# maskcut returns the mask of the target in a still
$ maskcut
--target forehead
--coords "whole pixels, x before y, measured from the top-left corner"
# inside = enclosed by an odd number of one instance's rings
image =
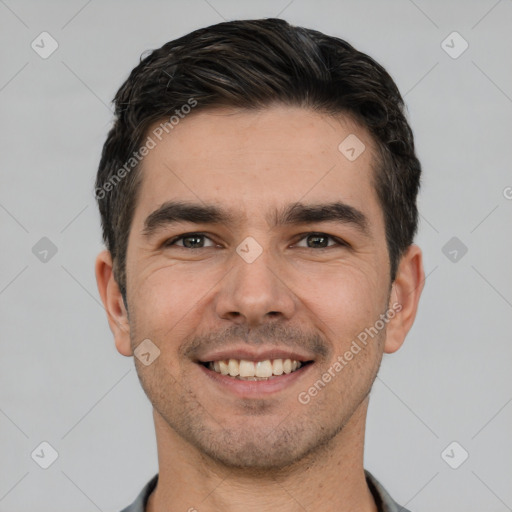
[[[170,199],[185,199],[199,202],[223,204],[240,212],[240,220],[259,214],[266,219],[283,204],[292,202],[313,203],[340,200],[366,211],[370,216],[377,205],[373,182],[374,145],[371,137],[365,129],[347,117],[334,117],[298,107],[275,106],[258,111],[238,110],[228,108],[200,111],[186,116],[176,124],[167,127],[168,133],[157,131],[159,123],[155,123],[147,133],[156,143],[142,161],[142,183],[135,218],[150,214],[154,209]]]

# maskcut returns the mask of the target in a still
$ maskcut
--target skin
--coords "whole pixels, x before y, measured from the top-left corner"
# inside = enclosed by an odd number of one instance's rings
[[[159,482],[148,503],[148,512],[197,510],[201,511],[304,511],[377,511],[363,473],[364,433],[369,394],[383,355],[399,350],[414,320],[424,280],[421,251],[414,244],[402,256],[395,281],[391,283],[383,214],[373,185],[374,143],[366,130],[346,117],[334,117],[300,108],[273,106],[258,112],[218,109],[194,113],[185,118],[148,153],[143,162],[143,180],[128,243],[127,268],[128,315],[112,271],[110,252],[102,251],[96,261],[96,280],[118,351],[128,357],[142,340],[148,338],[160,349],[160,355],[149,367],[134,358],[140,381],[153,406],[159,463]],[[315,362],[306,374],[275,395],[259,399],[243,399],[212,385],[192,359],[204,349],[231,347],[242,340],[255,349],[258,342],[305,351],[315,356]],[[163,228],[147,240],[142,234],[145,217],[171,198],[217,204],[236,213],[236,223],[227,225],[181,223]],[[269,226],[267,217],[277,208],[298,201],[309,204],[341,200],[361,211],[369,219],[367,236],[349,223],[326,222],[295,226]],[[346,352],[359,333],[372,326],[393,303],[401,304],[401,311],[306,405],[296,398],[316,382]],[[167,239],[189,232],[207,232],[197,248],[161,246]],[[337,148],[349,134],[355,134],[367,149],[352,163]],[[250,265],[235,250],[248,235],[256,239],[264,252]],[[350,245],[338,245],[331,238],[323,251],[307,240],[311,232],[337,237]]]

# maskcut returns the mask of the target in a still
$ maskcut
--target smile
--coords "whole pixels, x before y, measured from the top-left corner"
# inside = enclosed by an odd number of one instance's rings
[[[212,361],[205,363],[205,367],[222,375],[231,377],[240,380],[256,381],[261,380],[268,380],[286,374],[293,373],[304,365],[310,363],[289,359],[278,359],[258,361],[231,359],[224,359],[226,360]]]

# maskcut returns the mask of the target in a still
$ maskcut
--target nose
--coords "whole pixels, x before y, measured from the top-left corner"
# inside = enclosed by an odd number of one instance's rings
[[[215,306],[218,317],[239,324],[245,324],[251,328],[276,319],[287,320],[293,317],[296,309],[297,299],[293,289],[293,283],[287,282],[286,273],[278,259],[270,254],[269,250],[263,249],[262,253],[252,262],[247,261],[236,252],[233,256],[233,267],[221,282],[215,301]]]

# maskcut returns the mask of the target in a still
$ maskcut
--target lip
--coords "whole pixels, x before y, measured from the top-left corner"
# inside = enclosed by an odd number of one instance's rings
[[[241,360],[259,361],[279,359],[288,359],[300,361],[302,362],[313,361],[314,357],[285,349],[274,348],[262,349],[258,351],[248,349],[247,347],[232,348],[212,352],[198,358],[197,362],[204,363],[214,361],[234,359]]]
[[[222,375],[214,371],[199,363],[197,365],[201,372],[223,392],[229,392],[240,398],[264,398],[276,394],[293,385],[309,373],[310,368],[314,364],[308,364],[288,374],[284,374],[268,380],[254,381],[245,381]]]

